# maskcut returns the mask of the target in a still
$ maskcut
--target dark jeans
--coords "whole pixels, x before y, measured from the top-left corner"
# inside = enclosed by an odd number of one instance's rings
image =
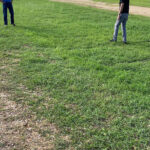
[[[3,4],[3,8],[4,20],[4,24],[7,25],[8,24],[7,17],[7,9],[8,7],[11,17],[11,24],[14,24],[14,13],[13,6],[11,2],[4,2]]]

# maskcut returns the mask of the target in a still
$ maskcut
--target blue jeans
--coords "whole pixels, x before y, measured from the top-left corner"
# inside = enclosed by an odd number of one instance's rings
[[[7,25],[8,24],[7,17],[7,8],[8,8],[10,13],[11,19],[11,24],[14,24],[14,12],[13,7],[11,2],[4,2],[3,4],[3,8],[4,20],[4,24]]]
[[[116,21],[115,27],[114,31],[113,40],[117,41],[118,32],[120,24],[122,25],[121,28],[122,26],[123,37],[123,41],[126,42],[127,41],[126,34],[126,25],[128,18],[128,13],[124,13],[120,15],[120,19]]]

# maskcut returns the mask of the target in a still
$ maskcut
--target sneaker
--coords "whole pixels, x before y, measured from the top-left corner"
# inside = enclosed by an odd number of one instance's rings
[[[123,41],[124,44],[129,44],[127,42]]]
[[[118,41],[113,39],[111,40],[109,41],[111,42],[116,42]]]

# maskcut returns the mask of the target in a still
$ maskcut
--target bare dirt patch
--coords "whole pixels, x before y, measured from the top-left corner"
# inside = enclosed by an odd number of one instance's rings
[[[10,150],[15,149],[19,150],[24,149],[31,150],[29,149],[45,150],[50,149],[48,150],[54,149],[54,145],[55,135],[58,131],[55,126],[55,125],[49,123],[45,120],[37,120],[36,115],[29,111],[27,107],[21,105],[9,100],[10,95],[4,91],[1,91],[0,94],[0,149],[3,150]],[[51,137],[46,138],[42,136],[39,132],[44,129],[51,132]]]
[[[15,96],[15,91],[11,92],[11,87],[9,87],[7,75],[5,71],[8,70],[12,69],[12,65],[8,66],[10,65],[3,63],[5,64],[0,67],[0,73],[1,71],[0,78],[0,150],[14,150],[12,149],[19,150],[51,150],[55,149],[55,145],[54,144],[55,140],[55,136],[59,133],[59,131],[55,124],[50,124],[47,120],[41,119],[42,120],[37,119],[36,114],[30,111],[28,107],[28,106],[16,103],[16,102],[11,100],[16,97]],[[47,130],[49,134],[43,136],[42,133]],[[22,90],[27,92],[27,89],[23,86],[22,85]],[[39,95],[39,93],[33,93],[32,95],[40,96]],[[14,60],[17,64],[19,60]],[[31,93],[27,93],[30,95],[32,94]]]
[[[93,7],[101,9],[116,11],[118,11],[119,7],[118,8],[118,4],[110,4],[102,2],[95,2],[91,0],[52,0],[50,1],[55,1],[68,3],[79,4],[77,5],[88,6]],[[130,6],[130,14],[145,16],[150,17],[150,8],[143,7],[137,6]]]

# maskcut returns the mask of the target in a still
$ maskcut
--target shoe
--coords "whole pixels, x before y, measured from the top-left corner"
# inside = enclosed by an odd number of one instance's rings
[[[123,41],[124,44],[128,44],[128,43]]]
[[[7,27],[9,25],[5,24],[4,23],[4,27]]]
[[[111,42],[116,42],[118,41],[113,39],[111,40],[109,41]]]
[[[15,24],[11,24],[13,26],[17,26]]]

